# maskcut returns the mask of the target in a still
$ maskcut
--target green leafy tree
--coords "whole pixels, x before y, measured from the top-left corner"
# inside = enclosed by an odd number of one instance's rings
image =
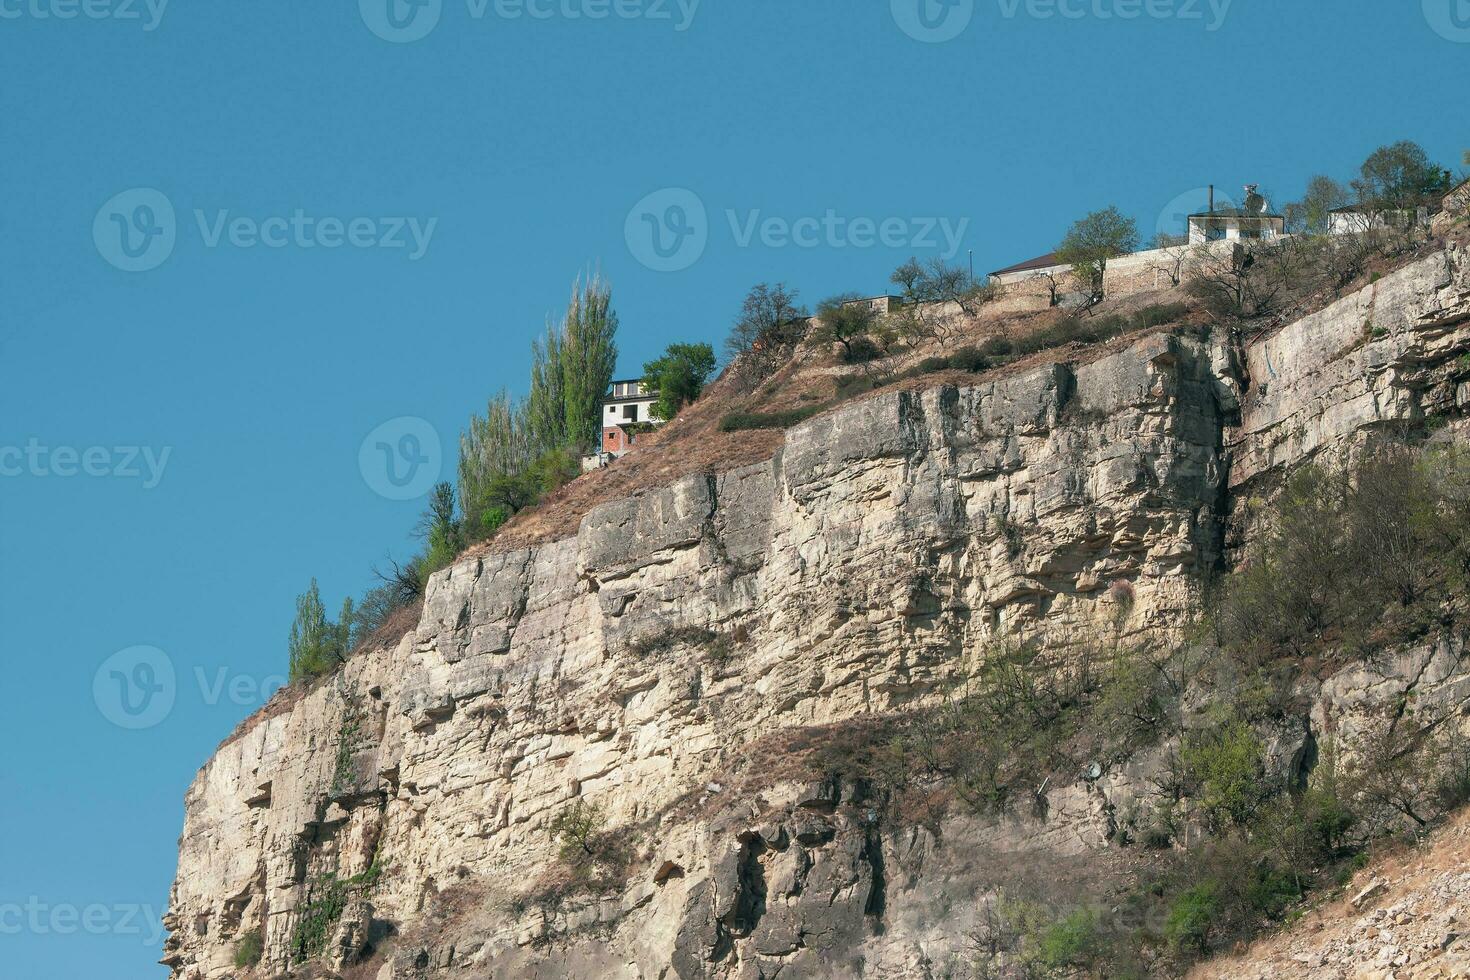
[[[335,624],[327,620],[316,580],[312,579],[309,589],[298,597],[296,618],[292,624],[288,646],[290,678],[293,682],[331,672],[346,656],[344,633],[340,624]],[[349,599],[343,611],[351,617],[351,603]]]
[[[1233,825],[1250,824],[1267,792],[1263,747],[1249,726],[1239,721],[1231,721],[1205,731],[1186,735],[1179,755],[1187,778],[1196,791],[1201,808],[1212,825],[1218,829]]]
[[[1432,162],[1423,148],[1413,141],[1402,141],[1376,149],[1362,164],[1359,178],[1353,181],[1352,186],[1362,204],[1374,209],[1395,210],[1415,207],[1428,201],[1433,195],[1446,189],[1448,172]]]
[[[535,458],[535,449],[531,435],[527,406],[502,391],[490,400],[484,416],[472,416],[467,430],[461,435],[458,483],[460,504],[468,527],[479,527],[484,509],[503,503],[491,489],[504,490],[504,481],[520,476]]]
[[[567,412],[564,379],[562,332],[549,322],[544,341],[533,341],[530,395],[526,407],[526,417],[531,442],[540,450],[563,445],[567,440]]]
[[[562,369],[562,385],[567,441],[578,447],[592,446],[600,427],[602,401],[616,369],[617,349],[615,341],[618,319],[611,305],[611,286],[595,273],[584,285],[580,279],[575,283],[565,322],[560,354]]]
[[[1110,206],[1104,210],[1093,212],[1075,223],[1058,246],[1057,257],[1060,263],[1071,266],[1073,274],[1089,288],[1094,302],[1102,298],[1106,267],[1109,260],[1130,253],[1136,249],[1139,239],[1136,223],[1133,219],[1125,216],[1115,207]]]
[[[870,335],[876,325],[877,315],[857,294],[848,293],[830,298],[817,305],[818,328],[812,339],[823,344],[837,343],[843,347],[843,360],[853,363],[870,359],[879,352]]]
[[[706,343],[689,344],[675,343],[669,345],[662,356],[644,365],[644,382],[658,392],[658,399],[652,410],[655,417],[665,421],[673,419],[682,408],[697,399],[715,366],[715,357],[712,347]]]
[[[426,576],[451,564],[462,548],[460,527],[455,515],[456,505],[454,488],[448,482],[442,482],[434,487],[430,495],[428,508],[420,520],[418,532],[427,544],[422,573]]]

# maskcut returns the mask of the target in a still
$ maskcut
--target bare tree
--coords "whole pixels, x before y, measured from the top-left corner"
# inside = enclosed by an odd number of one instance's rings
[[[992,285],[978,283],[965,268],[949,265],[937,257],[923,264],[917,258],[911,258],[890,275],[890,282],[899,288],[903,305],[897,316],[900,332],[911,336],[932,337],[945,347],[964,331],[965,326],[976,317],[984,304],[995,298],[999,291]]]
[[[751,289],[743,302],[741,313],[737,319],[725,344],[727,354],[732,360],[761,346],[779,343],[787,339],[793,325],[809,316],[808,311],[797,302],[798,291],[778,282],[774,287],[762,282]]]
[[[1152,244],[1155,257],[1150,260],[1150,267],[1168,276],[1171,285],[1178,286],[1182,283],[1191,250],[1188,235],[1172,235],[1165,233],[1158,233]],[[1055,285],[1052,293],[1055,295]]]

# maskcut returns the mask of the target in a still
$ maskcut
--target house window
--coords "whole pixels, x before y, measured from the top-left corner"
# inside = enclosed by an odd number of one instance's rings
[[[1213,226],[1206,229],[1206,238],[1210,241],[1221,241],[1226,239],[1227,231],[1223,226]]]
[[[625,406],[624,407],[624,419],[631,421],[636,420],[637,416],[637,404],[630,404]]]

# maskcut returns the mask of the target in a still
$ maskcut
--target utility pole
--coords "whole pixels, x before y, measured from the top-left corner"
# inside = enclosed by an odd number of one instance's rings
[[[973,249],[968,250],[969,260],[969,272],[971,284],[973,286],[975,282],[973,259]]]

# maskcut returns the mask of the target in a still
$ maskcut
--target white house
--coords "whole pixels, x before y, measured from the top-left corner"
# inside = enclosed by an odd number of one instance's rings
[[[1006,285],[1021,282],[1047,274],[1060,275],[1070,270],[1070,266],[1059,263],[1055,253],[1050,253],[989,273],[991,282],[1000,285]]]
[[[1334,235],[1361,234],[1371,230],[1379,230],[1389,228],[1406,228],[1412,225],[1426,228],[1430,226],[1432,218],[1429,208],[1422,206],[1416,209],[1405,208],[1385,209],[1359,204],[1333,209],[1330,213],[1330,233]]]
[[[631,450],[639,434],[663,422],[654,417],[652,410],[659,395],[640,379],[613,381],[601,406],[601,443],[597,452],[583,459],[583,471],[604,467]]]
[[[1243,207],[1215,208],[1214,203],[1214,188],[1210,189],[1210,208],[1205,212],[1188,215],[1188,242],[1192,245],[1223,241],[1273,240],[1285,234],[1285,216],[1271,212],[1269,202],[1257,192],[1258,184],[1245,186],[1245,203]]]

